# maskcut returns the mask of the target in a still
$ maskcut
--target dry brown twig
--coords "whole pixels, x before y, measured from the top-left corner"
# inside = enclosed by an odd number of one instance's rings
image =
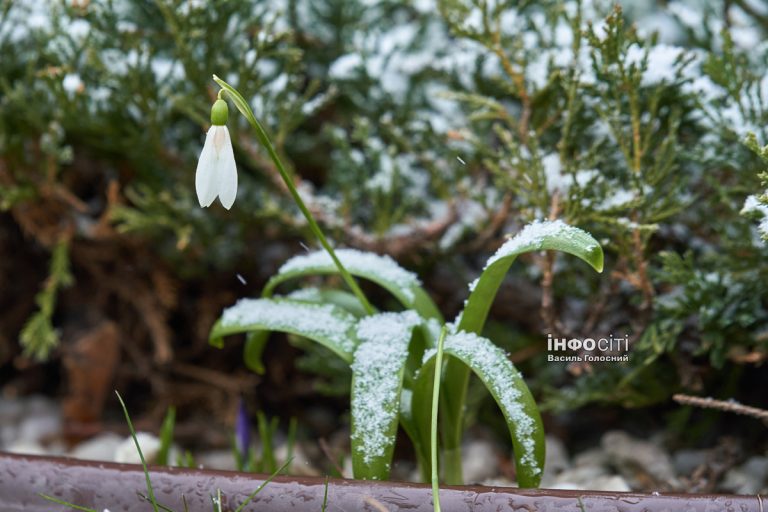
[[[673,399],[680,404],[694,406],[704,408],[715,409],[756,418],[761,420],[768,425],[768,410],[761,409],[756,407],[746,406],[734,401],[717,400],[712,398],[697,397],[683,394],[674,394]]]
[[[256,386],[261,379],[256,375],[247,375],[238,374],[232,375],[200,366],[179,362],[172,362],[169,367],[170,371],[176,374],[196,380],[235,394],[241,394]]]
[[[556,255],[553,251],[549,251],[543,256],[541,265],[543,275],[542,282],[541,315],[544,327],[549,333],[565,335],[571,337],[566,331],[565,327],[559,320],[555,309],[553,285],[554,285],[554,266]],[[556,220],[560,212],[560,195],[556,191],[552,196],[550,205],[549,220]]]

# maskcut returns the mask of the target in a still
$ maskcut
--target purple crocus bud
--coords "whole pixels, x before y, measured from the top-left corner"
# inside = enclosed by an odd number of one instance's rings
[[[250,422],[245,402],[241,396],[239,403],[237,416],[235,426],[235,438],[238,452],[240,453],[243,461],[248,461],[250,450]]]

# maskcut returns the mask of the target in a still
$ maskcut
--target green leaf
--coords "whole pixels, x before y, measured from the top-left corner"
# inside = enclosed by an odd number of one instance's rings
[[[342,290],[328,289],[320,289],[312,287],[296,290],[285,297],[298,301],[319,304],[331,304],[337,306],[358,317],[366,316],[366,312],[355,295]],[[265,369],[262,363],[262,357],[263,351],[269,338],[269,331],[260,330],[247,333],[243,355],[246,366],[257,374],[264,374]]]
[[[597,241],[589,234],[581,229],[570,226],[561,221],[535,221],[527,226],[513,238],[504,243],[488,261],[481,275],[471,286],[471,292],[461,316],[457,331],[480,333],[483,327],[492,303],[510,267],[518,255],[528,252],[546,250],[559,250],[576,256],[588,263],[598,272],[603,272],[603,252]]]
[[[277,429],[277,424],[278,418],[274,416],[270,422],[262,411],[257,411],[257,417],[258,429],[262,448],[261,461],[262,465],[267,471],[274,472],[277,467],[277,463],[274,451],[274,436]]]
[[[537,487],[542,477],[545,453],[544,431],[539,411],[531,394],[520,373],[508,359],[503,351],[486,338],[471,333],[462,332],[447,336],[443,351],[458,359],[478,375],[501,409],[507,423],[514,448],[518,483],[522,487]],[[436,352],[433,348],[425,355],[425,368],[433,367]]]
[[[386,289],[400,301],[406,309],[412,309],[425,318],[435,318],[442,323],[442,317],[437,307],[421,285],[417,275],[402,268],[391,257],[350,249],[340,249],[335,252],[339,259],[352,275],[369,280]],[[315,275],[338,274],[338,269],[328,254],[323,251],[318,251],[294,257],[288,260],[268,282],[264,291],[264,296],[269,297],[278,285],[288,280]]]
[[[325,304],[329,303],[339,307],[347,311],[357,317],[362,317],[368,315],[360,302],[354,294],[343,290],[331,289],[324,289],[312,287],[298,289],[285,296],[293,300],[321,304]]]
[[[167,411],[160,430],[160,447],[157,454],[156,461],[157,465],[167,465],[169,452],[173,441],[173,436],[175,424],[175,418],[176,414],[175,407],[171,406]]]
[[[354,316],[343,309],[330,304],[323,305],[281,298],[283,299],[242,299],[233,306],[224,310],[222,316],[214,325],[208,338],[212,345],[219,347],[223,346],[222,338],[228,335],[247,332],[254,333],[261,331],[279,331],[306,337],[327,347],[347,362],[352,362],[352,355],[357,345],[357,340],[354,330],[357,320]],[[253,361],[249,366],[254,367]]]
[[[417,418],[414,412],[413,402],[414,390],[404,385],[401,390],[399,412],[400,424],[413,445],[419,469],[424,480],[428,482],[430,469],[429,450],[429,445],[425,436],[429,433],[421,431],[421,426],[418,421],[422,418]]]
[[[422,318],[415,312],[411,310],[398,313],[383,313],[363,318],[358,325],[357,334],[360,344],[354,354],[351,401],[351,415],[352,433],[351,438],[353,470],[355,478],[383,480],[388,479],[397,430],[402,387],[409,346],[414,328],[422,323]]]
[[[527,252],[545,250],[558,250],[572,254],[584,260],[600,273],[603,267],[603,253],[600,246],[591,235],[582,230],[568,225],[559,221],[537,221],[525,227],[521,232],[501,246],[497,252],[489,259],[484,270],[476,281],[470,286],[471,292],[464,309],[457,322],[458,326],[457,331],[465,331],[479,334],[482,330],[493,300],[510,267],[518,255]],[[459,461],[463,419],[463,411],[469,374],[467,368],[460,363],[449,358],[446,364],[445,374],[445,412],[451,421],[445,424],[445,442],[446,452]],[[448,483],[460,483],[460,478],[451,478]],[[454,467],[455,461],[448,464]]]
[[[432,380],[423,378],[426,371],[433,375],[433,370],[429,368],[425,369],[422,365],[425,350],[436,346],[442,327],[433,319],[414,329],[409,351],[401,395],[400,412],[400,424],[412,442],[420,471],[424,480],[429,482],[431,465],[430,456],[430,434],[429,430],[430,420],[430,399],[432,391]]]
[[[246,333],[246,339],[243,350],[243,358],[246,365],[250,370],[260,375],[265,374],[265,368],[262,361],[262,355],[267,342],[269,339],[270,331],[266,330],[258,330]],[[210,343],[215,344],[213,340]]]
[[[159,505],[155,497],[147,464],[136,435],[136,432],[126,406],[119,392],[115,391],[117,397],[123,411],[124,416],[129,429],[130,434],[135,446],[140,459],[146,483],[148,500],[152,504],[154,512],[159,512]]]

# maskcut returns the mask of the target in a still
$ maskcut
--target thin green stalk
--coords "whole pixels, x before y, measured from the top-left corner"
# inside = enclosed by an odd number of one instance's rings
[[[161,443],[157,454],[156,463],[159,465],[167,465],[169,452],[173,441],[173,436],[175,424],[176,413],[175,408],[171,406],[167,411],[160,430],[160,439]]]
[[[211,496],[213,507],[214,512],[222,512],[222,506],[221,489],[219,488],[216,492],[216,496]]]
[[[327,506],[328,496],[329,478],[327,475],[325,479],[324,491],[324,495],[323,502],[321,508],[321,512],[326,512]]]
[[[234,512],[241,512],[246,505],[270,482],[279,474],[288,467],[292,460],[289,459],[276,471],[271,474],[259,487],[246,498]]]
[[[65,501],[59,499],[45,494],[39,494],[40,497],[48,501],[61,505],[66,506],[75,510],[86,512],[99,512],[94,509],[81,506]]]
[[[162,511],[167,512],[175,512],[174,510],[158,502],[158,506]],[[149,498],[143,494],[139,493],[136,494],[144,501],[149,501]]]
[[[259,141],[266,150],[278,170],[294,201],[306,219],[312,231],[324,249],[329,255],[338,269],[344,281],[360,302],[368,315],[374,314],[374,310],[357,283],[338,258],[333,248],[328,241],[298,192],[291,177],[282,162],[265,130],[255,117],[249,105],[238,91],[214,74],[213,80],[226,91],[238,109],[246,118],[255,131]]]
[[[136,436],[136,433],[125,404],[119,392],[115,391],[115,392],[123,410],[126,421],[141,461],[146,482],[149,500],[152,504],[154,512],[159,512],[159,508],[154,493],[150,479],[146,461]]]
[[[257,419],[259,434],[261,438],[262,450],[262,454],[261,458],[263,466],[266,470],[271,472],[275,471],[277,464],[274,454],[273,445],[273,435],[274,429],[271,422],[268,422],[266,417],[262,411],[258,411],[257,415]]]
[[[438,456],[437,438],[438,424],[438,413],[440,393],[440,386],[442,374],[442,370],[443,348],[447,330],[443,325],[438,342],[434,378],[432,402],[431,427],[431,447],[431,477],[433,496],[433,508],[435,512],[441,512],[439,493],[439,479]]]

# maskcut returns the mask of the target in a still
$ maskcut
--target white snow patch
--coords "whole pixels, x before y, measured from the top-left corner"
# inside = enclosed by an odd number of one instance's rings
[[[671,13],[684,25],[688,27],[701,29],[704,24],[704,19],[703,10],[697,10],[681,2],[674,2],[668,5],[667,10]]]
[[[151,60],[150,65],[153,72],[158,82],[165,82],[171,79],[180,80],[184,78],[185,74],[182,65],[177,61],[162,57],[158,57]]]
[[[459,200],[457,203],[458,221],[452,224],[444,233],[439,242],[440,249],[444,251],[448,251],[461,240],[465,233],[477,230],[479,226],[483,225],[488,218],[488,213],[486,208],[480,202],[473,200]]]
[[[69,73],[64,76],[62,83],[62,88],[69,94],[67,95],[73,96],[77,93],[83,90],[84,85],[79,74],[73,73]]]
[[[318,302],[322,300],[322,294],[319,288],[313,287],[309,287],[307,288],[301,288],[291,292],[287,296],[288,298],[301,301]]]
[[[677,72],[679,68],[678,62],[684,54],[685,50],[680,47],[664,44],[659,44],[647,49],[643,48],[637,45],[633,45],[628,49],[626,57],[626,64],[634,64],[639,67],[647,55],[647,68],[643,74],[641,84],[645,86],[655,85],[661,82],[673,82],[677,76]]]
[[[544,156],[541,160],[542,167],[546,178],[547,188],[550,194],[558,190],[563,190],[567,189],[567,183],[564,181],[562,173],[562,167],[558,153],[551,153]]]
[[[340,57],[333,62],[329,70],[329,74],[330,78],[338,80],[348,80],[354,78],[355,72],[361,68],[362,64],[362,59],[360,54],[352,53]]]
[[[599,171],[594,169],[588,170],[581,170],[572,174],[563,172],[561,161],[558,153],[549,153],[542,158],[541,162],[545,176],[548,190],[551,195],[556,192],[567,193],[574,182],[580,187],[584,187],[591,181],[599,175]]]
[[[302,105],[301,111],[304,116],[310,116],[316,113],[320,109],[326,105],[333,95],[333,90],[328,92],[319,94],[314,97]]]
[[[758,230],[763,237],[768,238],[768,205],[760,203],[756,195],[751,195],[746,198],[743,208],[740,213],[742,214],[755,213],[760,213],[762,216],[760,223],[758,225]]]
[[[74,38],[78,40],[82,40],[87,36],[90,31],[90,24],[88,21],[81,19],[76,19],[69,23],[67,28],[67,32]]]
[[[608,210],[621,207],[635,199],[635,193],[632,191],[624,189],[618,189],[611,195],[606,198],[602,203],[595,205],[596,210]]]
[[[648,37],[654,32],[658,34],[659,42],[664,43],[671,44],[683,41],[685,36],[679,24],[670,13],[662,11],[653,11],[637,20],[638,34],[644,38]]]

